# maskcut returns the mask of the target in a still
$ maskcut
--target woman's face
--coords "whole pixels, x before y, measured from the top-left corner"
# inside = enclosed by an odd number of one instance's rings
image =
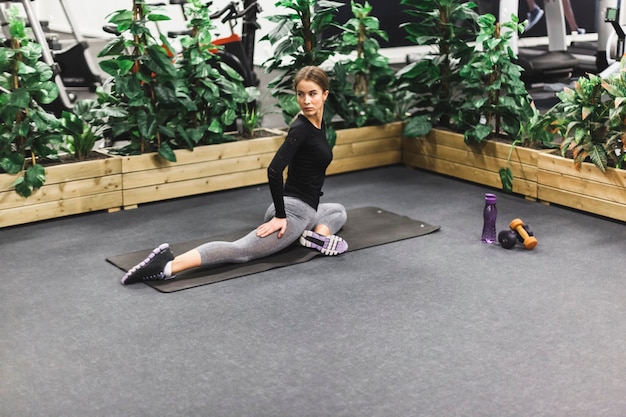
[[[308,117],[317,116],[322,117],[323,111],[324,103],[328,95],[328,91],[323,89],[315,82],[307,80],[301,80],[296,87],[296,92],[298,104],[304,116]]]

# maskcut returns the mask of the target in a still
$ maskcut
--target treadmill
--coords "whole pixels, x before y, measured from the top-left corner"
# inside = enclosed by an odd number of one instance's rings
[[[579,61],[568,50],[565,20],[561,0],[544,0],[543,6],[548,38],[548,49],[518,48],[517,33],[513,37],[511,46],[518,58],[516,63],[523,68],[522,79],[527,84],[539,82],[552,82],[568,80],[579,65]],[[500,0],[499,21],[510,21],[511,14],[519,15],[519,0]]]

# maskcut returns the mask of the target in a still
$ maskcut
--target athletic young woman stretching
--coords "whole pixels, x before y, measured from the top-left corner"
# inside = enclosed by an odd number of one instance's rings
[[[234,242],[217,241],[206,243],[175,258],[166,242],[152,251],[147,258],[129,270],[120,281],[124,285],[147,280],[161,280],[174,278],[176,274],[194,268],[226,263],[242,263],[278,252],[297,241],[304,246],[317,250],[326,255],[337,255],[347,251],[348,245],[343,239],[335,235],[345,223],[347,217],[345,207],[335,203],[319,203],[326,170],[332,159],[332,151],[326,139],[324,122],[322,117],[325,101],[329,93],[329,81],[325,72],[317,67],[310,66],[299,70],[294,79],[294,86],[301,111],[291,124],[286,139],[277,152],[268,168],[269,186],[273,202],[267,210],[264,223],[244,237]],[[287,179],[283,185],[283,171],[289,166]]]

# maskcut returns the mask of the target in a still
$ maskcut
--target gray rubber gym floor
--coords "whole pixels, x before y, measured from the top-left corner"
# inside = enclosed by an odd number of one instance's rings
[[[271,198],[265,185],[143,205],[135,210],[84,215],[0,229],[0,416],[13,416],[438,416],[626,416],[626,279],[623,266],[626,231],[624,224],[561,208],[530,201],[494,190],[399,165],[328,177],[324,201],[342,201],[348,208],[376,206],[442,227],[433,234],[174,293],[165,295],[143,284],[120,286],[120,271],[105,261],[105,257],[170,242],[180,242],[256,226]],[[492,191],[498,195],[498,230],[506,228],[510,220],[519,216],[531,225],[540,243],[534,251],[481,244],[483,193]]]

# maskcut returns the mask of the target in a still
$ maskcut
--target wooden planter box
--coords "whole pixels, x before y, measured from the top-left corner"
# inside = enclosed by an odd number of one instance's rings
[[[562,157],[553,153],[543,153],[539,156],[538,163],[537,188],[539,200],[564,206],[622,221],[626,221],[626,170],[608,168],[606,173],[601,172],[596,166],[590,163],[583,163],[579,171],[575,169],[573,160]]]
[[[327,171],[328,175],[402,163],[402,132],[405,124],[401,122],[395,122],[389,124],[348,129],[338,130],[336,143],[333,149],[333,161]]]
[[[120,158],[108,158],[104,159],[68,163],[46,167],[46,181],[43,187],[34,191],[32,195],[27,198],[21,197],[11,186],[18,176],[7,174],[0,174],[0,227],[16,225],[65,216],[100,210],[116,211],[122,207],[122,162]]]
[[[285,132],[277,131],[277,136],[199,147],[193,151],[181,150],[176,151],[177,162],[171,163],[154,154],[122,157],[123,182],[123,205],[125,209],[136,208],[138,204],[222,190],[267,183],[267,168],[277,150],[284,140]],[[337,131],[337,141],[333,150],[334,160],[328,170],[329,175],[401,162],[401,141],[402,123],[394,123],[386,125]]]
[[[502,187],[498,169],[506,166],[507,161],[511,147],[510,144],[493,141],[486,141],[480,144],[470,146],[465,143],[462,134],[442,130],[434,129],[425,137],[403,139],[403,163],[408,166],[427,170],[446,175],[497,188]],[[523,195],[530,199],[537,199],[537,162],[540,151],[516,146],[513,151],[509,164],[514,176],[513,185],[513,192]]]
[[[21,224],[98,210],[113,210],[136,208],[138,204],[247,186],[267,183],[267,168],[276,151],[285,139],[285,133],[277,130],[275,136],[200,147],[192,151],[176,150],[177,163],[171,163],[155,154],[120,157],[64,164],[46,168],[46,184],[27,199],[19,196],[11,187],[17,176],[0,173],[0,227]],[[341,130],[337,132],[337,141],[333,150],[334,159],[328,170],[329,175],[382,166],[401,163],[403,123],[392,123],[387,125]]]
[[[123,189],[123,204],[125,209],[136,208],[138,204],[175,198],[258,184],[267,182],[267,168],[274,154],[284,139],[284,134],[276,132],[276,136],[198,147],[193,150],[175,150],[177,162],[169,162],[155,153],[122,157]]]

